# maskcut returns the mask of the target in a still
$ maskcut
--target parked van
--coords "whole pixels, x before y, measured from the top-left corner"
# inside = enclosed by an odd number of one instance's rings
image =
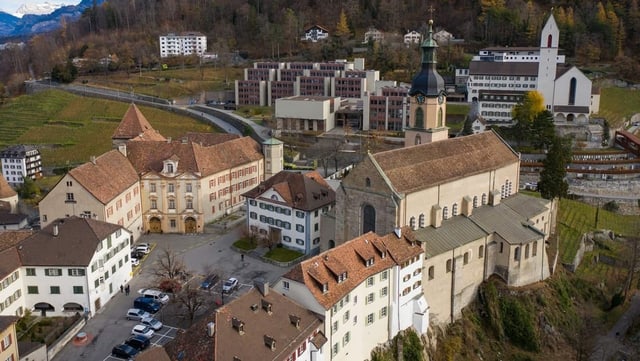
[[[144,288],[137,291],[143,297],[152,299],[163,304],[167,304],[170,300],[168,295],[160,290]]]
[[[162,304],[150,298],[140,297],[139,297],[134,300],[134,304],[133,305],[134,307],[150,313],[153,314],[157,313],[160,309],[162,305]]]

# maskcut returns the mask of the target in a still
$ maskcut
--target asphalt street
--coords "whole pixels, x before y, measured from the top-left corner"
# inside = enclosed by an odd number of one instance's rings
[[[217,232],[212,228],[206,228],[208,233],[189,235],[163,234],[144,235],[138,242],[150,243],[153,247],[151,252],[141,263],[140,268],[130,282],[131,294],[118,293],[100,310],[90,319],[82,330],[89,335],[89,341],[83,345],[75,345],[70,341],[52,361],[85,360],[118,360],[110,356],[111,349],[117,344],[121,343],[129,336],[132,327],[138,322],[126,320],[124,315],[138,295],[137,291],[141,288],[157,286],[153,270],[164,250],[168,249],[184,261],[188,272],[188,281],[194,285],[199,285],[201,280],[211,272],[216,272],[220,277],[220,282],[209,291],[201,291],[206,300],[206,308],[199,312],[199,317],[206,312],[212,312],[222,302],[227,303],[250,290],[254,285],[255,280],[260,279],[273,283],[288,270],[247,256],[241,262],[241,256],[231,248],[232,243],[242,237],[243,223],[241,223],[225,232]],[[189,321],[185,319],[184,314],[176,311],[177,305],[170,303],[154,316],[166,325],[151,340],[154,345],[162,345],[174,338],[178,329],[188,327]],[[221,298],[220,290],[222,281],[230,277],[238,278],[240,282],[238,290]]]

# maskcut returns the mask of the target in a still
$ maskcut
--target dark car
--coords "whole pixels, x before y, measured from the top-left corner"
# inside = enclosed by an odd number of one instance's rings
[[[144,350],[145,349],[150,346],[150,339],[141,335],[134,335],[136,336],[132,336],[124,342],[124,344],[132,347],[140,351]]]
[[[131,359],[136,356],[139,352],[139,350],[133,347],[126,344],[121,344],[114,347],[113,347],[111,355],[118,358],[129,360],[127,359]]]
[[[134,305],[133,303],[134,308],[137,308],[152,314],[154,314],[158,312],[162,306],[162,304],[150,298],[143,297],[139,297],[134,300]]]
[[[140,251],[132,250],[131,253],[131,258],[135,258],[139,260],[143,258],[145,255],[144,253]]]
[[[209,274],[203,281],[200,286],[202,290],[203,289],[208,290],[212,288],[219,280],[219,276],[216,274]]]

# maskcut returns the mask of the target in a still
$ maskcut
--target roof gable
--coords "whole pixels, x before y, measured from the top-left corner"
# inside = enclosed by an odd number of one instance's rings
[[[133,102],[129,107],[118,126],[115,130],[112,136],[112,139],[132,139],[138,137],[142,137],[142,139],[151,140],[165,140],[156,130],[152,128],[150,124],[146,118]]]
[[[284,203],[293,208],[309,211],[314,210],[335,202],[335,192],[321,176],[317,171],[308,172],[306,173],[286,171],[281,171],[244,194],[245,197],[256,199],[258,198],[271,200],[270,194],[272,190],[278,194],[283,199],[278,201]]]

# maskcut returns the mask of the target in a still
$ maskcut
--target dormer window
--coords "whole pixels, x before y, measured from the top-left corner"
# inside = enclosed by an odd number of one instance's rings
[[[174,173],[174,164],[170,163],[169,162],[166,166],[166,172],[169,173]]]
[[[328,284],[329,283],[325,283],[321,286],[323,286],[323,290],[322,288],[323,293],[327,293],[329,289]]]
[[[370,258],[366,261],[366,266],[369,267],[373,265],[374,263],[374,258],[372,257]]]
[[[340,283],[344,282],[347,278],[347,272],[345,272],[341,273],[338,277],[338,283]]]

